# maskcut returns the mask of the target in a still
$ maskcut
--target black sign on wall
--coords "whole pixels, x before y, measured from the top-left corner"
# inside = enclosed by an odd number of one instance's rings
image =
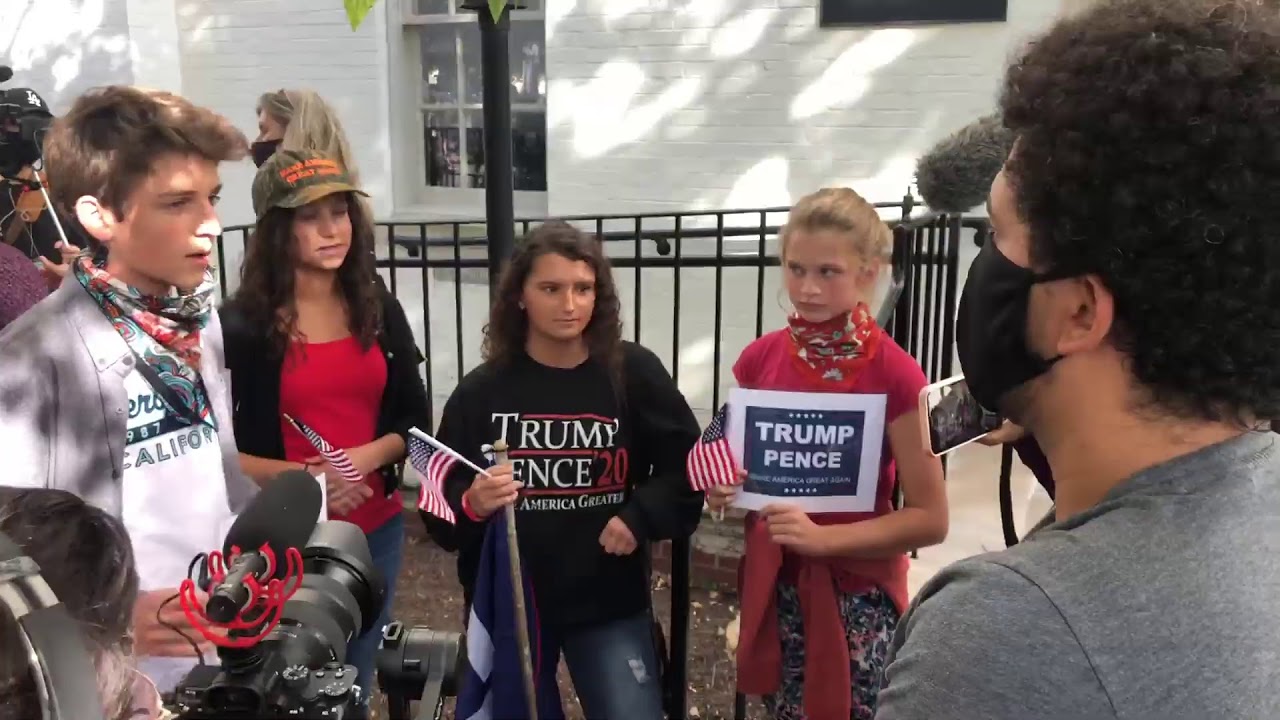
[[[986,22],[1007,20],[1008,0],[820,0],[819,11],[819,25],[825,27],[901,24]]]

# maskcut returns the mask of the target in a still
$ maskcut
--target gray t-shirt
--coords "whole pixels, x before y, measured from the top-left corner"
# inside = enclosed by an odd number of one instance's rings
[[[1012,549],[967,559],[942,571],[924,587],[897,629],[890,656],[876,720],[1038,720],[1120,718],[1127,720],[1268,720],[1280,717],[1280,435],[1253,432],[1144,471],[1117,487],[1095,507],[1063,521],[1043,525]]]

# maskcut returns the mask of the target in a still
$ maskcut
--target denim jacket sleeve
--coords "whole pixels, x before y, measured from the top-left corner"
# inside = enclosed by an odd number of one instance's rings
[[[119,374],[124,343],[78,285],[65,284],[0,332],[0,455],[6,464],[0,483],[12,486],[66,489],[114,514],[119,512],[119,477],[124,443],[123,390],[113,395],[111,379]],[[108,430],[119,411],[120,442],[113,446]],[[93,343],[101,337],[108,342]]]
[[[54,425],[57,416],[52,412],[56,378],[48,361],[32,354],[31,337],[0,335],[0,457],[4,458],[6,469],[0,477],[0,484],[13,487],[40,488],[49,486],[53,469]]]

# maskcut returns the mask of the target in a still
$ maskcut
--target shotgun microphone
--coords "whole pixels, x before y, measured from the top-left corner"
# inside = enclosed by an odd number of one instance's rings
[[[283,580],[286,569],[285,557],[290,549],[301,550],[306,544],[317,523],[322,501],[321,491],[314,477],[304,471],[294,470],[280,474],[257,494],[231,527],[224,542],[223,557],[231,560],[225,577],[211,589],[205,610],[208,618],[220,623],[230,623],[246,606],[253,596],[247,580],[252,577],[263,585],[273,578]]]
[[[1003,126],[1000,114],[986,116],[963,128],[943,140],[922,156],[917,165],[917,189],[928,207],[935,211],[947,213],[963,213],[985,203],[992,182],[1001,169],[1013,145],[1015,135]]]

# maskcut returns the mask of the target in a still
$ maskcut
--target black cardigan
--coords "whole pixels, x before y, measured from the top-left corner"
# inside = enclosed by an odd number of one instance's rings
[[[283,358],[270,348],[265,330],[257,328],[232,304],[226,304],[219,311],[223,331],[227,366],[231,373],[232,383],[233,426],[239,451],[247,454],[278,460],[284,458],[284,444],[280,421],[280,386]],[[418,365],[426,360],[417,347],[405,313],[396,298],[380,283],[382,307],[382,326],[376,339],[387,362],[387,380],[379,410],[376,438],[394,432],[408,441],[410,427],[430,428],[429,403]],[[388,496],[400,485],[402,462],[382,467]]]

